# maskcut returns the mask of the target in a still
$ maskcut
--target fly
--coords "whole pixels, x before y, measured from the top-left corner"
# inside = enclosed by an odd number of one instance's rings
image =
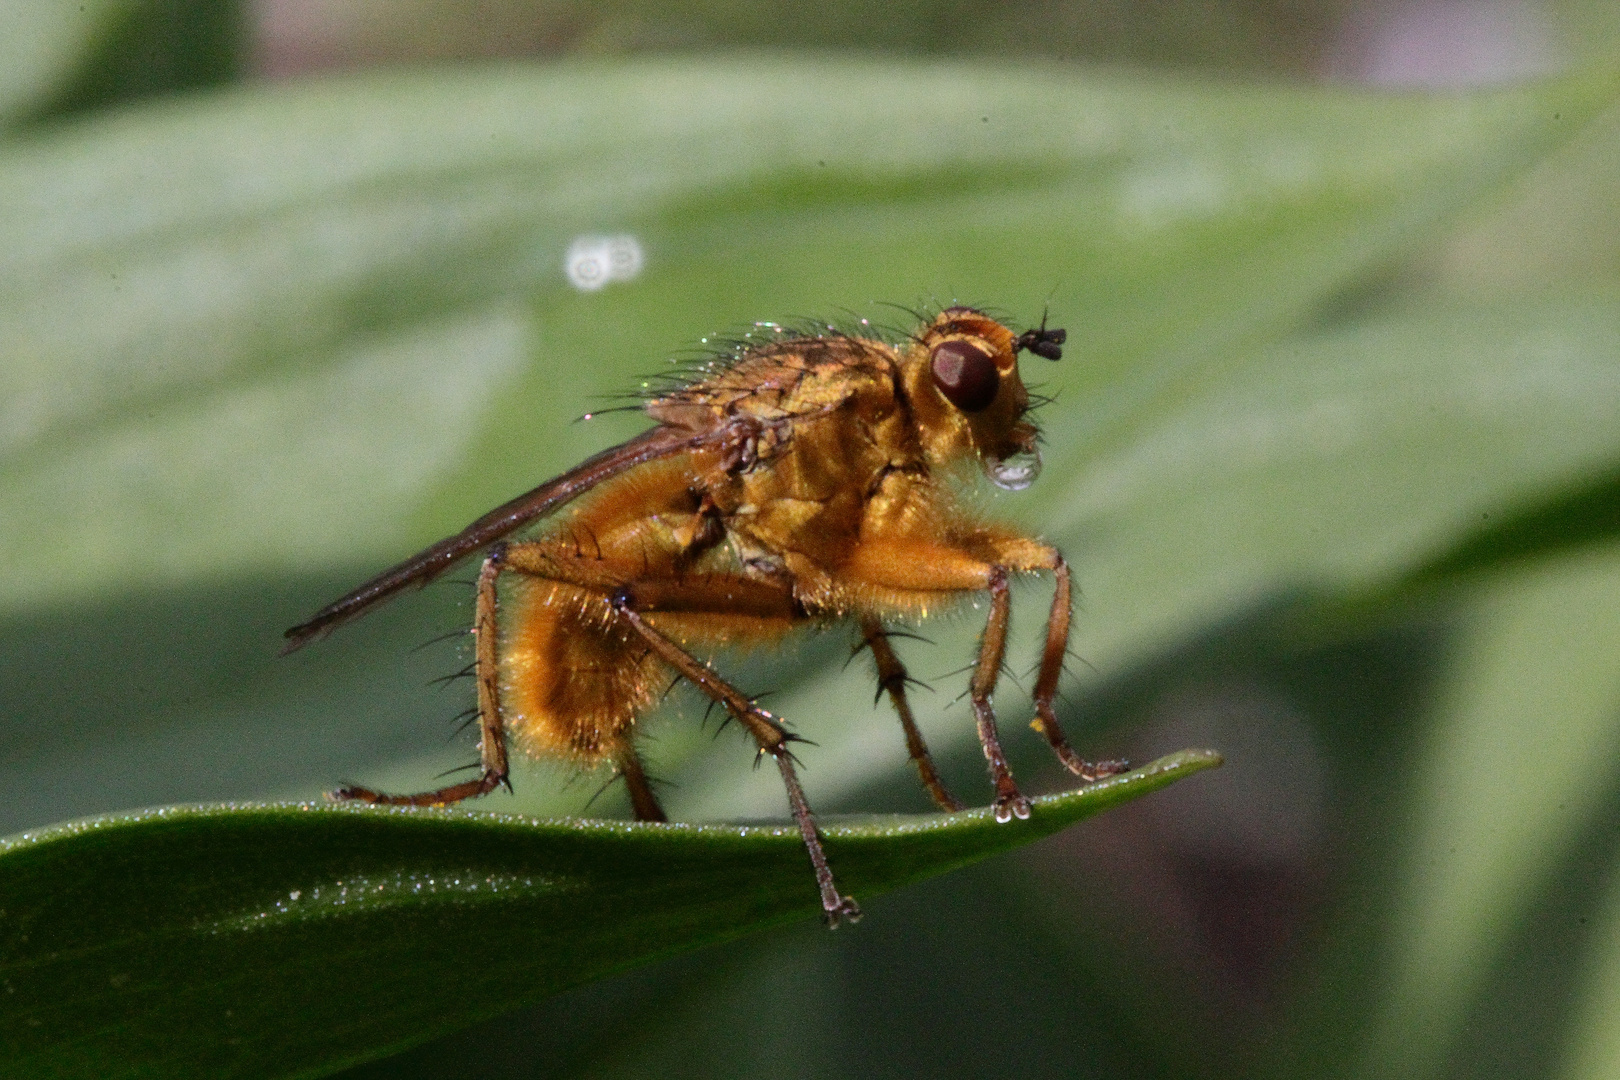
[[[674,678],[685,678],[736,720],[780,770],[830,926],[860,917],[856,901],[838,891],[795,767],[792,736],[779,719],[723,679],[701,656],[721,647],[773,642],[808,624],[853,623],[874,657],[879,685],[898,713],[910,757],[933,801],[949,812],[964,806],[945,788],[915,722],[906,695],[907,672],[890,643],[891,628],[968,600],[990,606],[969,685],[971,707],[995,791],[993,811],[1001,823],[1031,814],[1002,752],[992,700],[1004,656],[1009,618],[1009,578],[1020,573],[1050,573],[1056,583],[1034,693],[1034,726],[1070,771],[1087,782],[1119,772],[1124,762],[1087,763],[1069,746],[1052,707],[1069,636],[1072,588],[1069,568],[1058,550],[1007,525],[981,520],[958,503],[952,476],[971,463],[1002,487],[1025,488],[1038,470],[1037,432],[1018,367],[1019,352],[1060,360],[1066,331],[1044,325],[1018,333],[974,308],[950,307],[898,344],[846,334],[784,335],[741,349],[732,364],[647,399],[645,410],[656,426],[502,506],[353,591],[286,632],[289,653],[481,551],[473,631],[481,768],[476,779],[408,796],[346,786],[335,799],[442,807],[509,785],[509,750],[613,768],[625,782],[638,820],[666,821],[636,747],[637,725]],[[579,503],[529,540],[505,538],[578,499]]]

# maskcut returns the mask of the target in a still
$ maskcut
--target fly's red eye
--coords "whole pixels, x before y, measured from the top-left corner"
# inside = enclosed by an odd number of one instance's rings
[[[981,411],[989,406],[997,397],[1000,376],[991,354],[981,347],[966,340],[956,339],[941,343],[933,349],[931,367],[934,381],[946,398],[962,411],[971,413]]]

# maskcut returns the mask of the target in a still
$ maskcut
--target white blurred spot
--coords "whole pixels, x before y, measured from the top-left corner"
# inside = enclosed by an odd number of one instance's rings
[[[599,236],[589,235],[576,238],[570,246],[565,259],[565,272],[570,284],[582,291],[595,291],[614,281],[629,281],[639,275],[644,263],[643,251],[635,237],[627,235]]]

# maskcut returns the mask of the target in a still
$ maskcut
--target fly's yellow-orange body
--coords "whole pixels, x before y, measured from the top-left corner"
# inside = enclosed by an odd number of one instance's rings
[[[731,364],[646,402],[657,426],[491,513],[331,605],[287,634],[291,650],[482,549],[475,627],[482,774],[475,780],[407,797],[348,787],[336,797],[441,806],[508,784],[508,747],[591,765],[608,762],[624,777],[638,818],[664,820],[635,748],[637,724],[673,678],[685,678],[731,713],[777,763],[811,860],[828,921],[859,917],[855,902],[837,891],[788,749],[793,738],[778,721],[698,658],[722,646],[770,642],[807,623],[853,622],[874,654],[880,683],[898,712],[909,751],[931,796],[946,810],[961,807],[940,782],[904,694],[907,676],[885,633],[890,621],[919,619],[969,596],[989,595],[990,612],[969,688],[974,717],[990,768],[998,820],[1029,816],[1002,754],[991,700],[1007,640],[1009,575],[1048,571],[1057,582],[1034,696],[1035,726],[1074,773],[1089,780],[1118,770],[1120,763],[1086,764],[1069,748],[1052,708],[1069,629],[1069,569],[1054,547],[968,513],[953,496],[960,466],[979,463],[1003,486],[1020,487],[1034,478],[1036,432],[1017,362],[1021,350],[1057,360],[1065,334],[1042,326],[1019,334],[979,311],[954,306],[931,319],[901,344],[839,333],[784,335],[740,350]],[[512,542],[502,538],[582,496],[536,537]]]

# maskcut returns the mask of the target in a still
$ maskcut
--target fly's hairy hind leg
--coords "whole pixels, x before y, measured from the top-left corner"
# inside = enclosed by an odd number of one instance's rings
[[[1047,634],[1033,695],[1036,717],[1030,725],[1044,736],[1062,763],[1071,773],[1087,781],[1095,781],[1124,771],[1129,766],[1125,760],[1112,760],[1089,763],[1082,759],[1070,746],[1057,719],[1053,705],[1067,649],[1072,607],[1071,572],[1061,555],[1052,550],[1055,590],[1047,627]]]
[[[911,711],[906,692],[908,673],[889,642],[887,634],[881,622],[869,616],[861,618],[861,626],[866,646],[871,649],[876,665],[880,693],[887,692],[902,725],[909,755],[916,766],[922,783],[937,805],[948,812],[963,810],[965,806],[948,791],[939,775]]]
[[[862,913],[853,898],[838,893],[810,807],[797,777],[788,747],[793,738],[771,715],[718,676],[713,670],[646,622],[633,602],[633,589],[620,589],[610,601],[616,613],[666,662],[715,701],[723,705],[754,738],[762,754],[769,754],[775,761],[783,778],[791,810],[814,870],[826,922],[833,928],[842,920],[857,921]]]
[[[496,579],[504,566],[506,547],[503,543],[492,549],[483,562],[477,581],[474,633],[475,637],[475,671],[480,732],[481,775],[476,779],[426,792],[408,795],[389,794],[358,786],[347,786],[329,794],[329,798],[338,801],[361,801],[376,804],[430,806],[444,806],[486,794],[503,784],[510,790],[507,747],[499,697],[499,689]]]

